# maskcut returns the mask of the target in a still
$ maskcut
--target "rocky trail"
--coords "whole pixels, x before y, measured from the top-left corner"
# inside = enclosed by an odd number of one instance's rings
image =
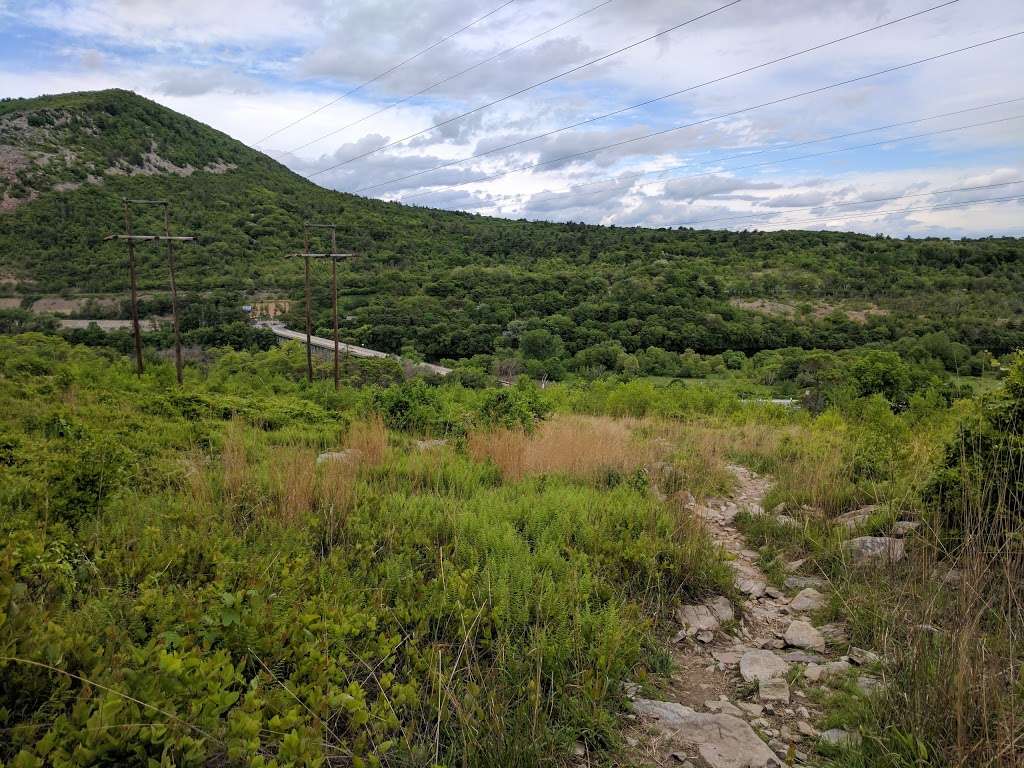
[[[747,597],[739,612],[724,596],[678,609],[680,631],[671,644],[673,675],[655,699],[631,689],[632,723],[627,739],[634,764],[702,768],[765,768],[772,766],[819,764],[815,747],[819,740],[836,744],[856,737],[839,729],[820,733],[815,726],[821,714],[814,704],[812,689],[854,675],[849,670],[876,660],[872,653],[849,647],[842,624],[814,626],[810,615],[825,604],[825,582],[814,575],[800,575],[801,562],[790,563],[784,591],[772,586],[756,563],[757,553],[748,549],[734,521],[741,508],[763,515],[762,503],[771,482],[742,467],[732,466],[738,485],[731,499],[713,499],[695,507],[709,532],[730,557],[738,588]],[[878,680],[863,674],[857,684],[867,690]]]

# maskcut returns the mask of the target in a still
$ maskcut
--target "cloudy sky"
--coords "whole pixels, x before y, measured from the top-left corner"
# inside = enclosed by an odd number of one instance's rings
[[[417,204],[512,217],[626,225],[749,228],[829,228],[906,235],[1024,234],[1024,171],[1024,34],[989,43],[992,39],[1024,32],[1024,2],[1007,0],[548,0],[251,0],[0,0],[0,96],[18,96],[113,87],[128,88],[221,129],[327,187]]]

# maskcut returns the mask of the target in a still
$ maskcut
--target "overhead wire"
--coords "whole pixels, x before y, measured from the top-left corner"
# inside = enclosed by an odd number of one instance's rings
[[[846,214],[843,219],[861,218],[891,214],[944,210],[975,205],[979,205],[1024,200],[1024,195],[1009,196],[992,198],[981,198],[973,200],[945,204],[897,209],[882,210],[865,213]],[[812,224],[830,222],[836,220],[835,216],[797,221],[771,222],[770,226],[782,226],[787,227],[804,226]],[[689,224],[680,224],[681,227],[689,227]]]
[[[690,86],[634,104],[543,132],[523,139],[475,153],[468,157],[445,161],[432,167],[381,182],[361,187],[353,191],[357,194],[407,180],[516,147],[569,130],[593,123],[688,93],[783,62],[868,34],[952,5],[960,0],[947,0],[940,4],[809,47]]]
[[[700,173],[669,177],[640,184],[637,189],[673,182],[705,177],[808,159],[818,158],[855,150],[866,149],[934,136],[1024,119],[1024,114],[1020,114],[899,137],[893,137],[874,142],[854,145],[818,152],[732,167],[726,167]],[[872,129],[813,140],[776,149],[769,149],[702,162],[698,165],[718,164],[727,160],[751,156],[834,140],[859,133],[865,133],[884,129],[897,125],[904,125],[937,118],[931,117]],[[579,196],[585,197],[606,192],[621,186],[632,186],[636,179],[625,183],[598,190],[583,193]],[[547,197],[531,198],[529,202],[536,203],[558,198],[558,193]],[[472,208],[496,207],[493,202],[486,201]],[[686,165],[667,168],[660,172],[691,166]],[[957,114],[972,110],[961,110],[950,114]],[[977,106],[974,110],[985,108]],[[1010,101],[1019,101],[1024,99],[1016,99]]]
[[[904,199],[933,196],[938,195],[998,188],[1020,184],[1024,184],[1024,178],[1011,181],[943,189],[926,192],[913,193],[870,199],[818,204],[794,207],[779,211],[763,211],[748,214],[692,220],[688,222],[688,226],[700,224],[742,220],[775,216],[785,216],[798,211],[805,211],[867,205]],[[776,222],[766,222],[771,225]]]
[[[803,91],[676,126],[617,141],[549,159],[528,163],[475,179],[444,185],[440,188],[402,197],[402,201],[467,185],[490,181],[519,172],[579,158],[690,128],[710,123],[827,91],[948,57],[1024,35],[1024,31],[1018,31],[927,57],[815,88]]]
[[[553,26],[501,51],[473,64],[422,89],[360,118],[285,152],[292,153],[299,151],[340,133],[394,108],[414,98],[421,96],[470,72],[494,61],[582,18],[610,4],[617,0],[603,0],[603,1]]]
[[[371,78],[354,87],[328,102],[284,126],[268,134],[253,144],[258,145],[334,105],[353,94],[389,75],[395,71],[497,13],[518,0],[507,0],[505,2],[481,16],[474,19],[467,24]]]
[[[675,25],[569,69],[452,117],[371,150],[350,157],[335,164],[306,175],[307,178],[311,178],[380,152],[484,110],[566,76],[575,73],[691,24],[736,5],[744,0],[731,0],[725,4]]]

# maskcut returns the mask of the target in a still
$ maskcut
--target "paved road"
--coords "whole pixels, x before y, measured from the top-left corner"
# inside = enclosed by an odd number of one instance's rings
[[[396,356],[383,352],[341,342],[338,347],[342,353],[347,352],[353,356],[367,358],[398,358]],[[288,340],[295,340],[305,343],[306,338],[305,333],[292,330],[279,323],[261,322],[256,325],[267,328],[280,338]],[[317,348],[333,351],[335,342],[331,339],[311,335],[310,341],[311,345]],[[452,372],[450,368],[428,363],[418,363],[417,367],[428,370],[435,375],[446,376]]]

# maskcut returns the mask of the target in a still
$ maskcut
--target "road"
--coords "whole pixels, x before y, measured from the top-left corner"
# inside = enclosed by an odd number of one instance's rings
[[[342,353],[346,352],[356,357],[371,358],[390,358],[401,359],[396,356],[383,352],[341,342],[338,347]],[[305,343],[306,337],[305,333],[292,330],[279,323],[267,322],[257,322],[257,326],[268,328],[277,336],[282,339],[299,341]],[[446,376],[451,373],[452,369],[435,364],[425,363],[415,363],[417,367],[428,371],[436,375]],[[311,335],[310,342],[313,347],[325,350],[333,351],[335,342],[331,339]]]

